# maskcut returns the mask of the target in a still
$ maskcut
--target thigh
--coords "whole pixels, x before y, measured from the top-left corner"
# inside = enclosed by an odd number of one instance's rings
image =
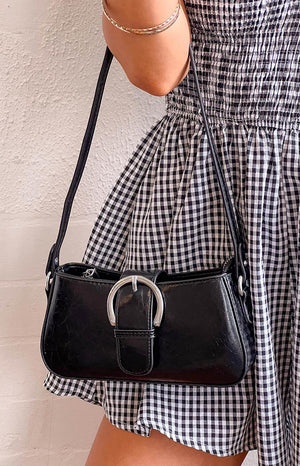
[[[120,429],[110,423],[105,415],[100,425],[93,443],[85,466],[184,466],[240,466],[248,452],[246,451],[234,456],[220,457],[189,447],[174,441],[157,430],[151,429],[150,437],[146,437]]]

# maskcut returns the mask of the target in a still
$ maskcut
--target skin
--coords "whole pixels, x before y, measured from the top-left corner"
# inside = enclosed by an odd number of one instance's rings
[[[85,466],[224,466],[240,466],[248,452],[246,451],[233,456],[221,457],[204,452],[184,445],[169,438],[158,430],[152,429],[149,437],[144,437],[138,434],[132,433],[119,428],[110,423],[105,414],[97,432],[86,462]]]
[[[183,0],[181,0],[181,6],[178,18],[169,28],[156,34],[146,35],[127,33],[117,28],[102,13],[102,27],[105,40],[109,48],[122,67],[130,82],[135,86],[150,94],[160,96],[165,95],[178,85],[188,73],[190,64],[189,52],[188,48],[191,39],[190,24]],[[108,14],[120,25],[128,27],[145,28],[159,24],[173,13],[177,4],[177,0],[150,0],[121,0],[106,0]]]

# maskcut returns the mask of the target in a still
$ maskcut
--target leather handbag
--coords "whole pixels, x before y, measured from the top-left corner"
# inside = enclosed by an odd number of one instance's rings
[[[47,368],[58,376],[73,379],[121,380],[154,383],[169,383],[211,386],[232,386],[241,381],[255,360],[255,349],[248,263],[240,232],[206,115],[202,100],[191,44],[189,50],[202,116],[220,188],[234,248],[234,254],[227,257],[219,267],[198,271],[183,272],[170,274],[161,269],[145,270],[126,269],[122,271],[100,268],[87,263],[71,262],[59,265],[60,249],[66,232],[74,197],[86,163],[95,128],[107,76],[113,56],[107,46],[98,81],[91,112],[74,174],[65,201],[57,239],[50,250],[46,270],[46,285],[47,307],[40,339],[40,349],[43,361]]]

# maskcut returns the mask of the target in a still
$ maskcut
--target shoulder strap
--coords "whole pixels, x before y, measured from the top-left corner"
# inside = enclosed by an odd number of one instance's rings
[[[88,156],[98,116],[108,72],[112,61],[113,55],[107,46],[106,50],[97,84],[92,106],[88,122],[77,163],[71,183],[65,200],[59,229],[57,238],[50,251],[46,268],[46,273],[48,280],[53,276],[55,270],[59,265],[59,254],[64,239],[68,224],[74,198],[83,173]],[[244,266],[244,254],[239,227],[235,219],[233,212],[233,208],[223,172],[218,159],[215,143],[210,129],[202,100],[193,53],[189,43],[189,52],[193,71],[200,103],[200,108],[213,160],[221,191],[227,218],[234,247],[235,255],[235,268],[236,280],[241,275],[243,279],[243,284],[246,284],[246,272]]]

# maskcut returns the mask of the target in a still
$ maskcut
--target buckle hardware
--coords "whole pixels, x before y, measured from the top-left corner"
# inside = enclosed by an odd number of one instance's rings
[[[49,271],[46,276],[45,291],[47,292],[49,291],[51,276],[51,271]]]
[[[131,282],[132,286],[133,292],[137,292],[137,283],[138,281],[148,286],[153,292],[155,296],[157,303],[157,308],[156,313],[154,319],[154,326],[160,326],[161,321],[163,316],[164,303],[161,291],[153,281],[141,275],[129,275],[122,278],[115,283],[111,289],[108,295],[107,302],[107,310],[108,318],[112,326],[116,326],[116,321],[114,309],[113,304],[114,297],[117,291],[124,285]]]
[[[238,290],[240,295],[242,296],[244,295],[243,284],[243,277],[241,274],[238,278]]]
[[[132,277],[132,286],[133,292],[136,292],[137,290],[137,277],[138,276],[134,275]]]

